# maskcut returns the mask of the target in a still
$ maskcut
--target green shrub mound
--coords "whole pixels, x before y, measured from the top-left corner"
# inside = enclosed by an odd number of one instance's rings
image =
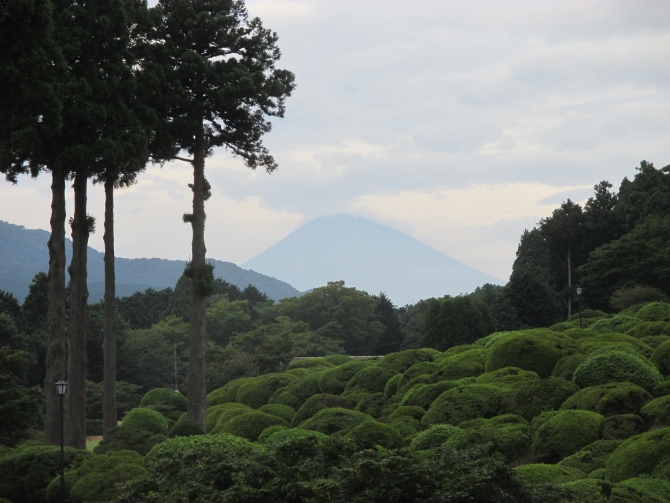
[[[367,395],[358,402],[354,409],[354,410],[368,414],[376,419],[381,418],[386,407],[387,403],[383,393],[376,393],[371,395]]]
[[[441,381],[434,384],[430,384],[426,385],[422,384],[417,385],[410,389],[403,397],[401,401],[401,406],[416,406],[427,410],[434,401],[444,392],[448,390],[459,386],[458,382],[450,381]]]
[[[635,326],[625,334],[640,339],[651,336],[666,336],[670,335],[670,323],[663,321],[648,321]]]
[[[645,428],[645,422],[642,417],[634,414],[622,414],[608,417],[603,421],[601,433],[602,440],[624,440],[644,432]]]
[[[657,322],[670,321],[670,305],[665,302],[651,302],[642,307],[637,313],[636,317],[646,322]]]
[[[576,369],[574,376],[574,382],[582,388],[597,386],[609,383],[626,382],[635,384],[651,392],[657,384],[662,381],[662,377],[658,371],[645,360],[632,354],[619,351],[598,351],[588,358]]]
[[[404,379],[404,374],[397,373],[389,379],[385,385],[383,392],[384,396],[389,399],[393,397],[397,393],[401,383]]]
[[[517,333],[514,331],[503,331],[499,332],[495,332],[487,336],[482,338],[475,341],[474,346],[478,346],[489,347],[499,340],[512,334]]]
[[[456,434],[458,434],[461,430],[457,427],[451,425],[441,424],[431,426],[429,429],[419,433],[413,438],[409,448],[413,451],[421,451],[431,449],[435,449],[446,443],[451,438]]]
[[[665,376],[670,376],[670,340],[669,340],[659,345],[652,353],[650,357],[650,360],[655,366],[659,371],[659,372]]]
[[[31,503],[43,503],[45,498],[45,491],[50,482],[60,471],[60,446],[32,445],[23,445],[0,457],[0,496],[12,502]],[[79,465],[85,458],[92,456],[90,452],[77,450],[72,448],[66,447],[64,451],[64,465],[67,467]]]
[[[567,321],[570,322],[576,321],[579,322],[580,317],[583,324],[586,320],[595,322],[595,320],[602,318],[607,318],[611,317],[611,315],[599,310],[592,310],[588,309],[578,313],[574,314],[568,317]]]
[[[388,421],[389,423],[393,422],[402,418],[408,418],[420,421],[426,412],[423,408],[418,407],[414,406],[400,406],[393,411],[393,413],[389,415]]]
[[[268,426],[259,436],[258,441],[259,442],[265,443],[268,438],[275,433],[282,431],[288,431],[292,429],[286,426],[278,425]]]
[[[561,332],[565,331],[569,329],[575,328],[578,326],[573,322],[560,322],[555,324],[554,324],[549,327],[549,330],[557,332]]]
[[[517,383],[526,381],[539,380],[539,376],[534,372],[521,369],[517,367],[507,367],[483,374],[476,378],[475,383],[478,384],[486,384],[504,388]]]
[[[571,501],[575,503],[608,503],[608,496],[611,492],[611,484],[605,481],[590,478],[588,479],[581,479],[570,482],[563,483],[558,486],[562,489],[567,490],[573,495]]]
[[[142,398],[140,402],[140,407],[146,407],[160,404],[171,408],[178,411],[185,412],[187,407],[187,401],[186,397],[177,391],[165,388],[156,388],[147,392]]]
[[[550,484],[557,484],[569,482],[585,478],[585,474],[576,469],[556,465],[540,464],[526,464],[518,467],[514,469],[517,475],[521,477],[527,484],[535,485]]]
[[[288,422],[276,416],[265,413],[258,410],[253,410],[233,418],[222,427],[221,432],[226,433],[247,439],[247,440],[256,441],[262,432],[267,428],[274,425],[289,426]]]
[[[670,340],[670,336],[664,335],[658,335],[656,336],[646,336],[641,339],[642,341],[654,350],[664,343]],[[670,322],[668,325],[670,326]]]
[[[217,417],[213,427],[207,430],[208,433],[216,434],[220,433],[224,425],[233,418],[253,410],[249,407],[243,404],[232,403],[223,404],[221,405],[227,406],[222,410],[218,412]]]
[[[403,440],[399,432],[391,426],[386,424],[371,420],[372,421],[366,421],[354,427],[347,435],[348,438],[352,439],[359,449],[371,449],[376,446],[380,446],[388,449],[399,448],[403,446]]]
[[[432,353],[422,349],[413,349],[389,354],[380,359],[376,366],[394,371],[396,372],[403,373],[415,364],[423,362],[432,362],[434,358]]]
[[[333,355],[329,355],[322,358],[335,366],[338,366],[348,362],[352,360],[349,356],[342,354],[335,354]]]
[[[184,437],[204,434],[205,433],[201,427],[196,423],[188,418],[186,412],[180,416],[180,417],[174,426],[169,430],[167,437],[169,438],[180,437]]]
[[[504,396],[501,402],[501,413],[511,413],[516,414],[529,421],[543,412],[557,410],[563,402],[579,390],[578,386],[561,378],[552,377],[547,379],[528,381],[515,384]]]
[[[242,410],[246,412],[250,410],[248,406],[234,402],[229,402],[209,407],[206,413],[206,432],[211,433],[221,416],[232,410]]]
[[[394,370],[377,366],[370,366],[359,370],[351,379],[344,390],[344,394],[365,393],[371,394],[373,393],[384,392],[387,381],[398,373]]]
[[[598,351],[607,350],[619,350],[632,353],[645,358],[649,357],[653,350],[652,348],[641,340],[628,335],[616,333],[605,333],[593,338],[580,340],[578,343],[580,349],[585,355],[590,355]]]
[[[312,370],[301,377],[295,380],[285,387],[279,389],[273,393],[269,400],[270,405],[274,403],[288,406],[297,411],[304,403],[308,399],[313,395],[321,393],[319,383],[319,379],[324,371]]]
[[[490,372],[507,367],[516,367],[537,373],[541,378],[549,377],[557,363],[561,358],[577,352],[576,344],[572,338],[563,334],[546,330],[528,330],[514,333],[500,339],[491,346],[486,364],[486,372]]]
[[[670,503],[670,482],[663,480],[645,477],[637,477],[616,484],[612,489],[609,501],[615,503]]]
[[[268,374],[255,377],[243,383],[239,388],[237,392],[236,401],[244,404],[252,408],[257,409],[263,405],[267,404],[274,392],[289,385],[292,382],[298,378],[289,374],[284,373],[282,374]]]
[[[561,406],[560,410],[588,410],[599,413],[605,417],[622,414],[637,414],[644,405],[653,399],[652,395],[638,385],[626,382],[619,382],[584,388],[567,399]]]
[[[567,356],[557,362],[552,372],[552,377],[559,377],[569,381],[573,380],[574,373],[578,366],[586,359],[586,355],[577,354],[573,355]]]
[[[266,445],[276,446],[297,440],[310,439],[314,439],[320,442],[326,441],[329,437],[319,432],[296,428],[284,429],[286,428],[274,431],[270,431],[269,435],[264,436],[265,430],[262,435],[263,441]],[[280,427],[275,426],[267,429],[268,430]]]
[[[293,427],[297,426],[304,421],[312,417],[320,411],[325,409],[334,408],[338,408],[353,409],[357,403],[348,398],[335,395],[325,394],[319,394],[311,397],[298,409],[290,424]]]
[[[432,374],[434,381],[451,380],[456,380],[468,377],[476,377],[484,373],[485,369],[486,360],[488,356],[488,348],[474,348],[464,352],[441,359],[437,362],[438,366],[437,370]]]
[[[474,344],[467,344],[463,345],[453,346],[435,356],[435,361],[440,361],[446,358],[469,351],[473,349],[478,349],[478,346]]]
[[[302,368],[307,369],[317,367],[333,368],[335,365],[324,358],[306,358],[292,361],[287,368],[290,370],[298,368]]]
[[[619,314],[619,315],[606,319],[600,319],[588,328],[600,333],[614,332],[622,334],[625,333],[635,326],[645,321],[637,317],[625,315],[626,314]]]
[[[643,406],[641,410],[641,414],[649,424],[652,424],[656,426],[670,426],[670,395],[666,395],[655,399]]]
[[[575,453],[561,460],[557,465],[579,470],[585,473],[590,474],[598,470],[604,470],[607,460],[614,450],[621,444],[621,440],[598,440],[584,447]]]
[[[242,377],[229,382],[222,387],[211,392],[207,396],[207,405],[208,407],[236,401],[237,393],[240,387],[245,383],[255,378],[251,377]]]
[[[165,435],[157,434],[144,430],[137,430],[120,427],[111,429],[105,437],[98,443],[93,452],[97,454],[105,454],[109,452],[125,450],[133,450],[141,455],[145,455],[152,450],[153,447],[161,443],[165,440]]]
[[[141,407],[130,410],[123,419],[121,426],[121,428],[128,430],[144,430],[156,434],[164,435],[167,433],[168,427],[166,420],[161,414],[151,409]]]
[[[438,370],[438,364],[429,360],[424,362],[416,363],[404,372],[404,376],[408,381],[412,379],[421,375],[429,375]]]
[[[321,393],[336,395],[343,393],[347,385],[354,375],[364,368],[374,365],[374,362],[367,360],[354,360],[327,370],[321,374],[319,382]]]
[[[587,445],[592,443],[599,439],[600,429],[604,418],[600,415],[590,411],[580,410],[566,410],[553,413],[544,422],[541,415],[533,421],[532,445],[533,451],[537,454],[546,454],[556,458],[563,458],[575,453]]]
[[[663,396],[670,395],[670,380],[666,380],[666,381],[661,382],[655,386],[652,393],[654,397],[659,397]]]
[[[295,415],[295,410],[288,406],[280,404],[267,404],[259,408],[260,411],[268,414],[273,415],[282,419],[289,424]]]
[[[412,379],[412,380],[406,382],[402,381],[399,382],[399,388],[394,398],[395,401],[399,400],[401,401],[408,392],[415,387],[420,384],[433,384],[439,381],[436,380],[437,376],[434,374],[429,375],[421,375]]]
[[[311,371],[321,371],[325,370],[331,367],[315,366],[317,367],[305,368],[296,368],[290,369],[285,371],[285,373],[290,375],[297,379],[301,378]]]
[[[518,458],[527,452],[531,446],[530,427],[528,421],[517,415],[511,414],[506,414],[487,419],[476,419],[458,424],[461,431],[450,439],[448,443],[459,449],[468,449],[477,444],[482,445],[490,444],[495,451],[499,452],[510,461]]]
[[[474,384],[450,389],[441,394],[433,403],[422,419],[423,425],[442,424],[449,424],[456,425],[467,420],[479,418],[489,418],[498,414],[503,394],[499,389],[491,386]]]
[[[632,437],[624,441],[612,454],[607,461],[606,470],[606,479],[614,482],[618,482],[643,475],[651,475],[658,466],[664,466],[670,463],[670,428],[662,428]]]
[[[595,331],[588,328],[572,328],[563,332],[563,336],[564,335],[568,336],[574,340],[578,340],[597,336],[601,333]]]
[[[327,435],[331,435],[337,432],[345,431],[347,432],[363,422],[374,420],[369,415],[359,412],[342,408],[328,408],[320,411],[312,417],[301,423],[298,427],[303,429],[321,432]]]
[[[389,424],[400,433],[403,438],[410,438],[422,430],[421,421],[407,417],[403,417],[390,422]]]

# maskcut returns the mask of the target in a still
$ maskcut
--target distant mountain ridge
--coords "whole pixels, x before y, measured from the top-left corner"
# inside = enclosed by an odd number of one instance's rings
[[[504,284],[504,282],[465,264],[397,230],[360,217],[347,215],[321,217],[301,227],[271,247],[241,265],[242,267],[284,279],[302,291],[325,284],[329,281],[344,280],[346,284],[375,294],[382,291],[395,303],[399,305],[416,302],[421,299],[469,292],[485,283]]]
[[[32,230],[0,220],[0,288],[10,292],[21,302],[27,294],[29,285],[36,273],[48,270],[48,254],[47,243],[50,233],[44,230]],[[129,259],[116,257],[116,266],[117,296],[122,297],[150,287],[160,289],[174,286],[184,270],[185,261],[154,258]],[[242,289],[251,284],[276,301],[281,298],[301,295],[299,291],[287,283],[257,272],[244,270],[233,263],[210,259],[209,262],[214,264],[214,277],[220,277]],[[88,247],[88,270],[89,302],[95,302],[102,299],[104,291],[104,254],[90,247]],[[71,239],[66,239],[66,255],[68,265],[71,257],[72,245]]]

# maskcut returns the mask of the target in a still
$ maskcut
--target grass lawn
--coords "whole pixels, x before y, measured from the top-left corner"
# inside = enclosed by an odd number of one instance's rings
[[[97,446],[100,441],[100,439],[95,439],[97,440],[87,440],[86,443],[86,449],[90,451],[91,451]]]

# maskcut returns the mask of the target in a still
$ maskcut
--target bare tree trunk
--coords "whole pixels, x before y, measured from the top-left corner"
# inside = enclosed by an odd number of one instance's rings
[[[567,260],[568,268],[568,282],[569,290],[568,313],[568,319],[572,314],[573,295],[572,290],[572,278],[571,255],[571,250],[568,250]]]
[[[192,230],[192,287],[190,313],[190,347],[188,377],[188,397],[187,406],[188,418],[205,429],[206,405],[206,363],[205,359],[206,341],[206,294],[202,288],[202,280],[205,280],[207,267],[206,260],[206,250],[204,238],[205,220],[204,201],[205,203],[206,182],[204,174],[205,152],[204,135],[201,129],[196,140],[193,164],[194,170],[193,197],[193,212],[191,220]]]
[[[65,173],[59,169],[56,164],[51,167],[52,179],[51,189],[52,193],[51,216],[50,222],[51,234],[48,242],[49,256],[49,272],[47,330],[47,343],[45,387],[46,414],[45,429],[45,439],[47,444],[56,445],[60,444],[60,399],[56,392],[55,383],[66,378],[65,371],[65,340],[66,318],[65,279],[66,256],[65,251],[65,221],[66,217],[65,180]]]
[[[72,224],[72,233],[73,249],[71,265],[68,270],[71,278],[70,321],[68,344],[68,392],[66,396],[66,410],[65,443],[72,448],[86,449],[86,384],[87,354],[86,350],[88,313],[87,266],[87,246],[89,234],[86,210],[87,202],[87,177],[85,173],[77,173],[74,182],[74,214]]]
[[[114,240],[114,184],[113,179],[105,180],[105,210],[104,235],[105,253],[104,257],[105,271],[105,287],[104,304],[105,330],[103,350],[104,364],[104,374],[102,394],[103,422],[103,435],[107,435],[109,430],[117,426],[116,383],[116,315],[115,290],[115,263]]]

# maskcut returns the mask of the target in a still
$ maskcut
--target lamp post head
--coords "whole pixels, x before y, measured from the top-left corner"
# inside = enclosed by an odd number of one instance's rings
[[[582,295],[583,291],[583,289],[581,288],[577,288],[576,291],[577,295],[580,296]]]
[[[67,392],[68,383],[62,380],[55,384],[57,393],[60,396],[64,396]]]

